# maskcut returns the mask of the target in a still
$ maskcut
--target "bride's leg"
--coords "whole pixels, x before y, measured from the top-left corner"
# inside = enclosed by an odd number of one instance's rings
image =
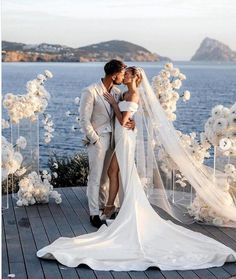
[[[109,195],[107,203],[107,205],[105,208],[104,213],[105,215],[109,214],[112,209],[114,209],[114,202],[118,192],[119,188],[119,167],[118,163],[115,152],[112,158],[110,165],[108,169],[108,175],[110,183],[109,188]]]

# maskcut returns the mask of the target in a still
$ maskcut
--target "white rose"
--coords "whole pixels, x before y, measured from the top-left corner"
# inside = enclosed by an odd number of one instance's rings
[[[186,76],[184,74],[180,73],[178,77],[181,81],[184,80],[186,80]]]
[[[225,131],[226,130],[228,125],[228,121],[224,118],[220,118],[216,120],[213,126],[213,129],[214,133],[218,134],[218,135]]]
[[[180,79],[177,79],[172,82],[172,87],[176,89],[179,89],[181,87],[182,83]]]
[[[79,105],[80,101],[80,98],[78,97],[76,97],[74,101],[75,104],[78,105]]]
[[[37,78],[40,82],[44,82],[46,79],[46,77],[44,75],[40,74],[37,76]]]
[[[160,77],[164,79],[168,79],[170,76],[170,72],[166,70],[162,70],[160,73]]]
[[[187,90],[184,92],[183,99],[184,101],[188,101],[190,98],[191,97],[191,93]]]
[[[48,78],[52,78],[53,76],[53,75],[49,70],[45,70],[45,72],[44,72],[46,77]]]
[[[171,116],[170,114],[169,120],[174,121],[176,120],[176,114],[172,113],[171,112]]]
[[[172,95],[172,99],[175,101],[177,101],[178,100],[180,96],[179,96],[178,92],[174,91]]]
[[[228,119],[230,125],[235,127],[236,125],[236,114],[231,114]]]
[[[38,87],[36,82],[35,81],[34,79],[33,81],[31,81],[27,82],[27,85],[26,85],[28,92],[32,92],[33,93],[37,91]]]
[[[231,164],[226,164],[224,168],[225,173],[228,173],[226,174],[231,173],[232,173],[236,171],[235,166]]]
[[[58,205],[59,204],[62,202],[62,198],[60,197],[59,197],[55,199],[55,201]]]
[[[177,68],[173,68],[170,72],[173,77],[178,77],[180,73],[180,70]]]
[[[166,63],[164,66],[165,70],[169,71],[173,69],[173,63]]]
[[[223,112],[223,108],[224,108],[222,105],[219,105],[215,106],[212,110],[212,116],[215,117],[220,117],[221,116]]]
[[[23,206],[23,204],[22,200],[17,200],[16,204],[18,205],[16,206]]]

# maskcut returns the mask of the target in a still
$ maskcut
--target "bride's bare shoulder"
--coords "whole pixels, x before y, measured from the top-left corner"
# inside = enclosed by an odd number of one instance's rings
[[[128,95],[127,101],[138,103],[139,103],[139,94],[136,92],[134,93],[129,96]]]

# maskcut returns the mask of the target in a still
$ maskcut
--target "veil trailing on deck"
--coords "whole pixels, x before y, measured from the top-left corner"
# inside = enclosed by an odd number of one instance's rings
[[[208,222],[217,225],[236,227],[236,206],[233,191],[225,191],[223,185],[227,183],[226,178],[220,173],[213,175],[212,169],[202,164],[197,163],[189,152],[182,143],[178,132],[166,116],[165,112],[162,107],[149,82],[143,69],[138,68],[142,75],[142,81],[139,87],[140,99],[140,107],[135,116],[136,125],[138,128],[137,136],[136,161],[138,172],[150,203],[165,211],[174,218],[184,223],[194,223],[194,217],[189,214],[189,208],[196,197],[202,201],[205,205],[205,210],[210,210],[216,215],[215,222],[210,221]],[[184,188],[177,185],[175,181],[179,177],[185,177],[188,186]],[[222,219],[224,222],[218,221]]]

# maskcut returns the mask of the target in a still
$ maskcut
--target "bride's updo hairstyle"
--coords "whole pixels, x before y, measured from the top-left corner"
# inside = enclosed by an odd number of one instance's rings
[[[130,66],[132,67],[127,67],[126,70],[130,70],[133,76],[137,76],[136,84],[137,88],[140,84],[142,80],[142,75],[140,70],[138,70],[140,69],[134,66]]]

